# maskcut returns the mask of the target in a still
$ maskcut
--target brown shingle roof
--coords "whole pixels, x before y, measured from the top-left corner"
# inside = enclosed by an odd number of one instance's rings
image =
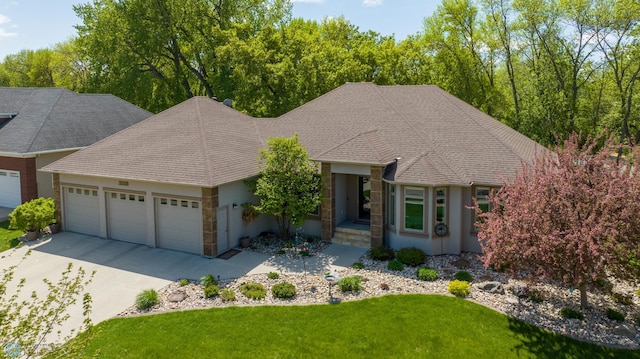
[[[296,132],[312,158],[317,161],[385,165],[393,163],[394,171],[385,171],[386,180],[406,183],[432,185],[467,185],[472,184],[497,185],[520,169],[522,161],[531,161],[539,145],[503,124],[435,86],[379,86],[368,83],[348,83],[276,119],[258,119],[247,116],[207,98],[201,97],[189,100],[45,168],[52,171],[209,186],[215,186],[249,177],[258,173],[258,148],[265,147],[268,138],[274,136],[291,136]]]

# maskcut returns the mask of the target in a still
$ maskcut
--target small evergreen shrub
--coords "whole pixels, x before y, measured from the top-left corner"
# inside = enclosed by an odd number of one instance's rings
[[[364,269],[365,267],[363,263],[359,262],[354,262],[356,263],[353,263],[351,267],[355,269]]]
[[[225,288],[220,292],[220,296],[221,300],[226,302],[229,301],[235,301],[236,299],[235,292],[230,288]]]
[[[403,248],[399,250],[396,254],[396,259],[397,259],[404,264],[413,267],[415,267],[425,263],[426,259],[426,253],[422,250],[418,248],[414,247],[406,247],[408,248]]]
[[[574,319],[583,320],[585,315],[581,312],[572,308],[568,307],[565,307],[561,309],[560,313],[564,318],[569,319]]]
[[[473,280],[473,277],[469,272],[465,271],[459,271],[454,275],[454,279],[461,281],[470,282],[474,281]]]
[[[269,272],[267,276],[269,277],[267,278],[274,280],[279,278],[279,274],[276,272]]]
[[[303,257],[307,257],[311,255],[310,254],[308,250],[302,250],[298,252],[299,255]]]
[[[248,298],[256,300],[265,298],[266,294],[266,290],[262,284],[254,282],[243,283],[239,288],[240,292]]]
[[[402,271],[404,268],[404,264],[398,260],[397,259],[393,259],[388,262],[387,267],[389,270],[398,271]]]
[[[607,308],[606,311],[606,315],[608,319],[620,322],[625,320],[625,315],[622,313],[613,308]]]
[[[135,305],[138,310],[147,310],[157,304],[159,300],[158,297],[158,293],[153,289],[147,289],[149,290],[144,290],[136,296]]]
[[[184,278],[179,281],[179,285],[182,287],[187,285],[191,282],[188,279]]]
[[[631,295],[627,295],[623,293],[616,292],[612,292],[611,297],[612,301],[616,303],[625,305],[629,305],[633,304],[633,300]]]
[[[545,299],[544,293],[541,291],[534,288],[528,288],[528,298],[531,302],[538,303],[542,303]]]
[[[287,252],[283,249],[281,249],[277,251],[278,256],[279,255],[282,255],[286,253]]]
[[[360,291],[362,287],[361,284],[362,280],[361,277],[357,276],[349,276],[351,277],[346,277],[342,278],[336,283],[342,292],[356,292]]]
[[[294,285],[288,282],[283,282],[277,284],[272,287],[272,293],[273,297],[283,299],[288,299],[294,297],[296,294],[296,289]]]
[[[286,247],[284,248],[292,248],[294,247],[294,243],[292,242],[286,242],[284,246]]]
[[[211,274],[207,274],[200,279],[200,285],[204,287],[207,287],[211,285],[217,285],[218,283],[216,278]]]
[[[214,297],[219,294],[220,289],[217,285],[213,284],[210,285],[205,287],[204,290],[204,294],[205,298],[210,298]]]
[[[438,280],[439,276],[436,270],[432,268],[428,267],[422,267],[418,269],[416,274],[418,279],[425,281],[433,281]]]
[[[395,251],[391,248],[382,246],[379,246],[371,248],[370,253],[369,255],[371,259],[375,260],[384,261],[391,260],[395,258]]]
[[[465,297],[469,295],[470,293],[470,286],[468,282],[466,281],[456,280],[454,280],[449,283],[448,288],[449,293],[450,293],[458,297]]]

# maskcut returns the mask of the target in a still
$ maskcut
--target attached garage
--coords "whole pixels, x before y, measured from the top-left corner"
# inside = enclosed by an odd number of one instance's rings
[[[202,241],[201,202],[191,199],[184,199],[161,197],[155,198],[157,247],[198,254],[202,254]]]
[[[5,207],[14,208],[21,204],[21,197],[20,174],[19,172],[15,171],[4,170],[0,169],[0,207]]]
[[[107,234],[108,238],[139,244],[146,244],[147,225],[146,216],[146,205],[144,193],[134,193],[106,192],[107,214]]]
[[[97,236],[99,235],[100,226],[99,215],[99,208],[98,193],[97,189],[76,187],[63,187],[64,199],[64,227],[67,231]]]

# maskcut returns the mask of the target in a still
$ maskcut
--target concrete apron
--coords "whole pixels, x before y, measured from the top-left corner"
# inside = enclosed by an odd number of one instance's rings
[[[200,256],[112,240],[107,240],[85,235],[67,232],[62,232],[37,241],[28,242],[20,248],[1,253],[0,270],[17,264],[14,279],[26,278],[26,283],[21,295],[26,299],[34,289],[40,298],[46,297],[47,288],[42,279],[46,278],[55,283],[69,264],[73,263],[73,272],[82,267],[88,274],[95,272],[92,283],[84,290],[91,295],[93,302],[90,317],[94,324],[113,317],[133,305],[137,294],[146,289],[160,289],[174,281],[184,278],[196,280],[207,274],[212,274],[221,278],[238,278],[248,274],[257,274],[275,271],[290,273],[302,273],[304,263],[253,252],[241,252],[228,260],[204,258]],[[332,244],[322,253],[306,260],[306,273],[321,273],[348,267],[367,251],[361,248]],[[67,310],[71,317],[61,327],[53,329],[53,333],[60,331],[60,335],[49,335],[46,342],[60,341],[82,326],[82,299],[78,297],[78,302]],[[15,280],[8,288],[8,295],[15,291]],[[33,252],[23,260],[23,256],[30,248]]]

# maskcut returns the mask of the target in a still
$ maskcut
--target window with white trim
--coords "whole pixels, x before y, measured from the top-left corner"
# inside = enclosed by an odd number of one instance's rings
[[[435,193],[436,200],[435,201],[435,207],[436,223],[442,223],[447,224],[447,188],[436,188]]]
[[[488,187],[477,187],[475,190],[475,197],[478,204],[478,206],[483,213],[489,212],[490,208],[489,196],[490,194],[491,189]]]
[[[425,226],[425,217],[424,213],[425,205],[425,192],[424,188],[412,187],[404,187],[404,229],[408,231],[424,232]]]

